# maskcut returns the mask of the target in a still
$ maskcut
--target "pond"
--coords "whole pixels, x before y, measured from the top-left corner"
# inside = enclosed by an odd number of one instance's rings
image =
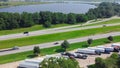
[[[12,13],[16,12],[20,13],[25,12],[33,13],[34,12],[46,11],[55,12],[70,13],[78,13],[82,14],[87,12],[89,9],[97,7],[94,5],[87,4],[73,3],[50,3],[48,4],[43,4],[33,5],[29,5],[15,6],[6,8],[2,8],[1,7],[0,12],[14,12]]]

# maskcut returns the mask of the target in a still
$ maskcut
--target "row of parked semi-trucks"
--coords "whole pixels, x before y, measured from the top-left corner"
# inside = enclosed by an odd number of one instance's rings
[[[112,44],[112,45],[108,47],[107,46],[103,46],[91,47],[85,48],[81,49],[83,48],[78,48],[78,50],[74,53],[62,53],[62,55],[66,55],[71,56],[75,58],[81,58],[85,59],[89,56],[87,56],[88,54],[95,55],[101,55],[102,53],[109,54],[111,53],[109,52],[119,52],[120,48],[120,44]]]

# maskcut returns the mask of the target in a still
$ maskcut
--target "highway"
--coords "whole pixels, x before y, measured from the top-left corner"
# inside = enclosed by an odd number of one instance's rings
[[[51,47],[58,46],[64,41],[62,40],[60,41],[58,41],[46,43],[34,45],[27,46],[19,47],[19,49],[18,50],[14,50],[10,51],[0,52],[0,56],[4,55],[17,53],[27,51],[33,50],[34,46],[39,46],[41,48],[47,48]],[[113,32],[111,33],[101,34],[89,36],[83,37],[72,39],[68,39],[68,42],[73,43],[81,42],[85,41],[89,38],[96,39],[105,38],[109,36],[120,36],[120,32]],[[56,45],[53,43],[57,42],[60,43]]]
[[[34,36],[43,35],[57,33],[66,32],[78,30],[83,30],[87,29],[98,28],[103,27],[103,25],[96,25],[98,26],[93,26],[79,27],[66,29],[53,29],[43,30],[37,31],[29,32],[29,36],[27,35],[22,34],[24,33],[14,34],[8,35],[0,36],[0,40],[5,40],[19,38],[27,37]],[[105,26],[113,26],[120,25],[120,23],[116,23],[118,24],[108,24]]]
[[[81,25],[75,25],[62,27],[54,28],[42,30],[34,31],[29,32],[29,36],[22,33],[11,34],[7,35],[0,36],[0,40],[4,40],[11,39],[20,38],[34,36],[41,35],[50,34],[64,32],[73,31],[78,30],[89,29],[94,28],[98,28],[103,26],[104,25],[100,25],[94,26],[96,25],[92,26],[84,26],[85,25],[97,23],[98,23],[110,20],[111,19],[120,19],[120,17],[114,17],[110,18],[104,19],[101,21],[93,22],[91,23],[91,21],[89,21],[86,23],[82,25],[83,26],[85,27],[80,27]],[[106,26],[111,26],[120,25],[120,23],[116,23],[118,24],[109,24]],[[78,26],[79,26],[79,27],[78,27]]]

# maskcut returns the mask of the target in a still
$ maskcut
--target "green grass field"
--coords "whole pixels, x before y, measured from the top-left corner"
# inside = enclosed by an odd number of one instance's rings
[[[36,26],[25,28],[16,29],[10,30],[4,30],[0,31],[0,36],[3,35],[13,34],[17,33],[21,33],[25,31],[34,31],[39,30],[46,29],[48,28],[43,28],[42,25],[34,25]],[[119,23],[120,21],[120,19],[113,19],[108,21],[95,24],[84,25],[87,26],[92,26],[97,25],[106,24]],[[68,24],[59,24],[57,25],[53,25],[51,28],[61,27],[66,26],[71,26]],[[73,27],[71,28],[77,28],[82,26],[80,25],[81,26]],[[83,25],[82,27],[84,27]],[[69,29],[68,27],[67,29]],[[78,23],[78,25],[79,25],[79,24]]]
[[[111,19],[113,20],[109,20],[107,21],[94,24],[92,24],[88,25],[90,26],[93,25],[91,26],[96,25],[109,24],[120,23],[120,19]]]
[[[13,54],[8,55],[0,56],[0,64],[4,64],[5,63],[17,61],[27,59],[25,58],[29,58],[29,55],[32,55],[34,53],[31,51],[26,51],[28,52],[24,52]],[[49,48],[41,49],[41,53],[40,53],[42,56],[45,55],[57,53],[61,52],[61,47],[60,46],[57,46]],[[84,48],[84,45],[88,44],[85,42],[87,41],[83,42],[82,42],[70,44],[70,48],[68,48],[68,52],[70,50],[73,50],[79,48]],[[96,46],[100,45],[107,44],[108,40],[105,38],[100,39],[94,40],[91,46]],[[114,42],[120,42],[120,36],[115,36],[114,38]]]
[[[120,25],[116,26],[114,26],[104,27],[91,29],[81,30],[67,32],[52,34],[45,35],[35,36],[27,37],[23,38],[13,39],[0,41],[0,49],[8,48],[16,46],[25,46],[29,45],[38,44],[42,43],[55,41],[69,39],[81,37],[92,35],[98,34],[102,34],[112,32],[120,31]]]
[[[111,24],[120,23],[120,19],[113,19],[103,22],[96,23],[85,25],[81,27],[88,26],[93,26],[98,25]],[[74,27],[72,28],[77,28],[82,26],[77,26],[78,27]],[[99,21],[99,20],[98,19],[98,21]],[[96,22],[96,21],[95,20],[95,22]]]
[[[43,26],[41,25],[36,25],[31,27],[25,28],[16,29],[10,30],[4,30],[0,31],[0,36],[3,35],[11,34],[20,33],[27,31],[33,31],[45,29],[49,29],[47,28],[43,28]],[[50,28],[62,27],[63,26],[69,26],[69,24],[60,24],[58,25],[54,25]]]

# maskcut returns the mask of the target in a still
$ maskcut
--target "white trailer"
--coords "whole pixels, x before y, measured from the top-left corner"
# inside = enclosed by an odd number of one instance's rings
[[[116,46],[120,47],[120,44],[116,43],[114,43],[110,46],[114,47]]]
[[[92,47],[88,47],[88,49],[95,50],[96,51],[100,51],[102,53],[106,52],[105,51],[105,49],[103,48]]]
[[[42,59],[38,58],[40,59],[26,59],[19,64],[18,68],[39,68],[39,64],[45,59],[41,58]]]
[[[80,47],[77,51],[78,53],[87,54],[94,54],[95,55],[96,54],[100,55],[102,54],[98,51],[93,50],[89,49],[85,48],[87,49],[80,49]]]
[[[114,47],[110,47],[102,46],[97,46],[97,48],[103,48],[107,51],[113,52],[114,51]]]

